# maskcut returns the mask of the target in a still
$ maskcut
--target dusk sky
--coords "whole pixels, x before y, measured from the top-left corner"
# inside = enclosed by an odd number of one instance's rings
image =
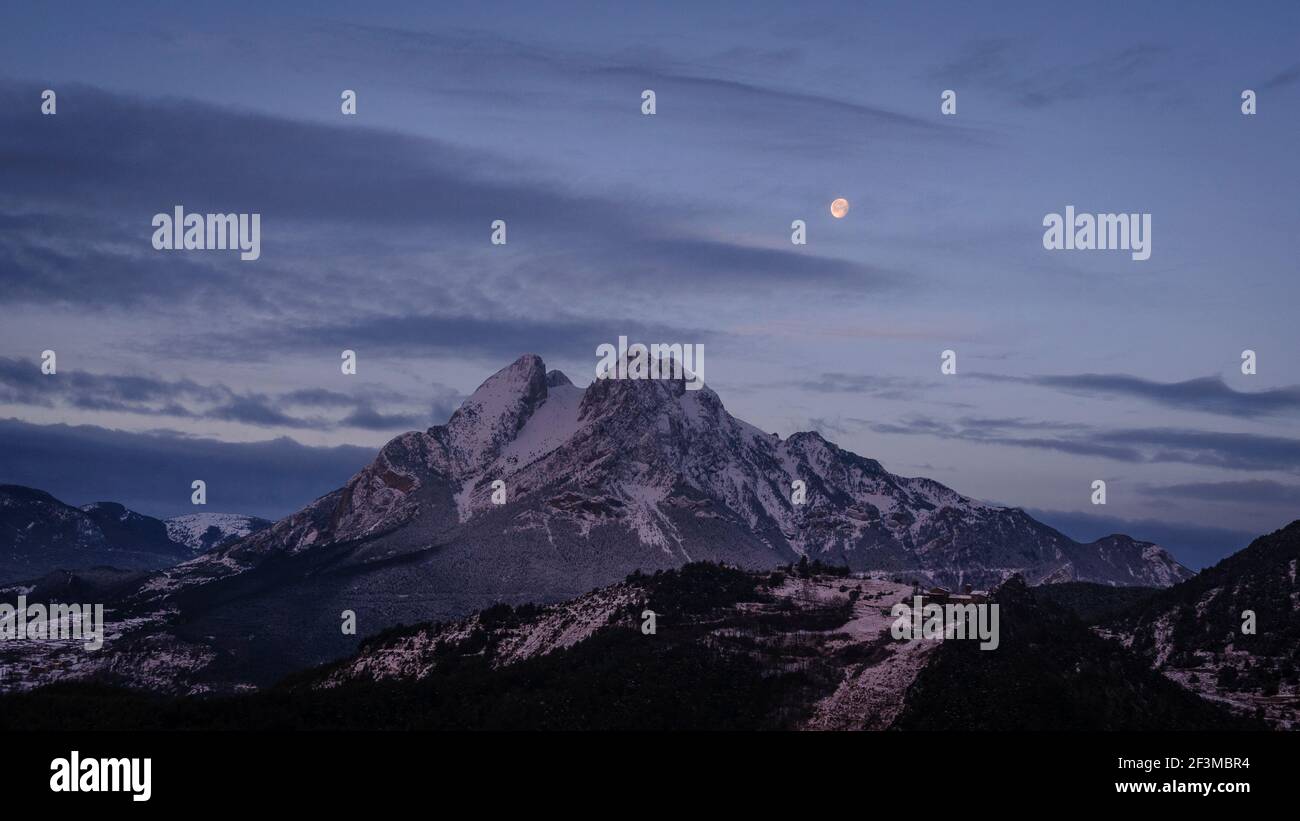
[[[38,486],[73,504],[108,498],[157,516],[189,512],[189,479],[209,478],[209,509],[280,517],[339,485],[394,434],[441,423],[485,377],[527,352],[585,385],[593,378],[598,344],[617,341],[704,343],[706,381],[734,415],[781,436],[810,429],[903,475],[926,475],[982,500],[1022,507],[1079,539],[1120,531],[1159,542],[1197,569],[1300,516],[1300,204],[1300,4],[1093,3],[1047,9],[1036,3],[681,3],[671,12],[594,3],[388,4],[226,2],[205,9],[169,4],[4,4],[0,69],[0,481]],[[262,258],[243,262],[235,252],[155,252],[150,219],[179,205],[188,211],[261,213]],[[1071,205],[1080,211],[1151,213],[1152,256],[1043,249],[1043,217]],[[508,245],[489,244],[492,220],[508,221]],[[341,350],[357,351],[358,375],[340,374]],[[1092,480],[1108,481],[1107,506],[1090,504]],[[942,350],[957,351],[958,374],[940,375]],[[807,221],[808,245],[790,244],[793,219]],[[58,375],[40,374],[42,350],[58,353]],[[41,115],[41,90],[57,91],[57,115]],[[357,116],[340,113],[342,90],[357,91]],[[1258,352],[1258,374],[1241,374],[1242,350]],[[641,90],[657,92],[657,114],[641,115]],[[1241,114],[1242,89],[1257,92],[1258,114]],[[957,91],[957,115],[940,114],[943,90]],[[836,196],[852,202],[840,221],[827,208]]]

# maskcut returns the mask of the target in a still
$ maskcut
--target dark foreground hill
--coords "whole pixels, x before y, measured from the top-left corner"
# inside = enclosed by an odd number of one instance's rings
[[[1086,582],[1065,582],[1038,586],[1031,589],[1035,597],[1041,602],[1054,604],[1071,612],[1086,624],[1096,624],[1149,600],[1159,592],[1159,588],[1133,586],[1129,587],[1118,587]]]
[[[893,638],[893,607],[913,594],[901,579],[849,577],[846,570],[806,564],[765,574],[695,562],[677,570],[633,577],[568,602],[544,607],[497,605],[465,619],[395,628],[367,641],[354,656],[291,677],[260,692],[236,696],[172,698],[114,687],[113,676],[0,697],[0,730],[43,728],[364,729],[1162,729],[1246,728],[1260,725],[1180,689],[1122,647],[1094,635],[1069,611],[1039,603],[1017,579],[998,590],[1001,638],[998,650],[980,650],[976,641]],[[653,633],[647,628],[647,610],[655,614]]]
[[[908,692],[907,704],[894,726],[898,729],[1041,730],[1217,730],[1264,727],[1202,699],[1152,671],[1144,661],[1123,648],[1094,634],[1080,619],[1066,609],[1039,598],[1019,580],[1011,580],[999,589],[995,599],[1001,607],[1001,643],[997,651],[983,651],[973,642],[945,641]]]
[[[1264,536],[1191,579],[1155,595],[1102,623],[1102,631],[1122,643],[1155,669],[1197,693],[1259,714],[1277,726],[1300,727],[1300,580],[1296,577],[1300,558],[1300,520],[1284,528]]]

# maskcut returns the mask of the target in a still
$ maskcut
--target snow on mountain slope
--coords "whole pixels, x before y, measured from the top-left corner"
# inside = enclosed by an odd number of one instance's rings
[[[169,518],[164,521],[168,535],[172,540],[188,547],[197,554],[226,545],[271,526],[271,521],[241,514],[219,513],[194,513]]]
[[[493,539],[496,557],[506,561],[512,540],[542,538],[562,567],[576,539],[623,542],[628,555],[609,559],[610,571],[636,568],[646,548],[672,564],[710,556],[750,566],[772,566],[804,555],[862,570],[881,570],[950,585],[989,586],[1020,572],[1031,582],[1082,580],[1114,584],[1167,585],[1192,575],[1157,546],[1119,536],[1081,545],[1017,509],[982,504],[929,479],[901,477],[808,431],[782,440],[731,416],[711,388],[687,392],[684,380],[597,380],[583,391],[558,372],[547,373],[540,356],[526,355],[487,379],[443,425],[397,437],[346,486],[265,531],[173,571],[152,585],[162,591],[247,570],[269,552],[297,552],[343,542],[378,540],[372,556],[391,556],[468,534]],[[505,481],[508,504],[493,504],[494,481]],[[791,485],[798,479],[806,484],[806,502],[794,504]]]
[[[547,396],[528,419],[516,437],[503,448],[499,460],[504,469],[510,473],[553,451],[565,443],[578,429],[580,407],[583,391],[569,383],[548,388]]]
[[[731,416],[711,388],[687,391],[684,380],[602,380],[579,389],[529,354],[485,380],[445,425],[398,436],[346,484],[271,526],[149,577],[118,603],[123,613],[148,620],[150,636],[165,622],[170,636],[200,656],[216,646],[224,686],[262,683],[354,651],[356,639],[339,634],[338,612],[355,611],[361,636],[401,623],[456,619],[498,602],[514,605],[562,602],[641,571],[667,570],[691,561],[724,562],[746,568],[772,568],[806,557],[905,582],[990,588],[1017,573],[1033,584],[1063,579],[1116,585],[1164,585],[1192,574],[1158,548],[1120,535],[1082,545],[1019,510],[980,503],[929,479],[901,477],[808,431],[780,439]],[[795,480],[806,485],[806,502],[791,499]],[[505,504],[493,501],[493,483],[504,482]]]
[[[562,603],[543,608],[534,616],[517,624],[499,626],[487,622],[481,613],[456,622],[420,628],[407,635],[374,645],[330,673],[319,685],[327,688],[358,680],[377,681],[396,679],[415,680],[427,677],[435,668],[441,655],[472,641],[477,631],[492,631],[491,658],[492,666],[503,666],[577,644],[626,613],[630,607],[644,597],[644,591],[632,585],[620,583]]]
[[[504,446],[515,439],[534,411],[547,397],[548,388],[545,371],[539,356],[523,356],[513,364],[490,377],[455,411],[445,427],[446,435],[441,438],[452,468],[460,476],[480,469],[497,456]]]

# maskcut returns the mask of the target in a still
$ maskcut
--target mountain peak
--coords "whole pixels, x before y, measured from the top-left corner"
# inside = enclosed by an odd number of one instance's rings
[[[558,370],[551,370],[546,375],[546,385],[550,388],[573,385],[572,381],[562,372]]]
[[[451,417],[446,426],[449,452],[453,466],[461,473],[473,472],[490,462],[524,425],[533,412],[548,396],[548,384],[544,361],[536,354],[525,354],[484,381]]]

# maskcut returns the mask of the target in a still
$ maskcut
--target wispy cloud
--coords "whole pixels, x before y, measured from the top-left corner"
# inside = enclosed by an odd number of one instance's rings
[[[1281,504],[1293,506],[1296,518],[1300,518],[1300,485],[1260,479],[1241,481],[1197,482],[1143,487],[1140,491],[1151,497],[1198,501],[1223,502],[1233,504]]]
[[[1000,91],[1025,108],[1036,109],[1103,96],[1147,97],[1167,88],[1156,70],[1169,51],[1166,47],[1153,43],[1135,43],[1092,59],[1069,62],[1046,62],[1032,56],[1033,44],[1017,39],[998,37],[980,39],[967,44],[950,60],[932,70],[929,75],[932,79],[955,84],[986,86]]]
[[[880,376],[834,372],[825,372],[816,377],[782,384],[790,384],[801,390],[825,394],[842,393],[867,395],[880,399],[907,400],[915,398],[933,384],[921,380],[892,376]]]
[[[969,377],[994,382],[1027,384],[1056,389],[1077,395],[1138,398],[1176,409],[1223,415],[1253,417],[1285,413],[1300,410],[1300,385],[1259,391],[1240,391],[1230,387],[1219,375],[1168,383],[1164,383],[1122,374],[1043,375],[1022,377],[981,373],[974,373]]]
[[[0,82],[0,277],[0,302],[134,317],[147,310],[158,320],[155,346],[187,355],[260,336],[305,339],[381,340],[471,355],[487,352],[512,358],[525,351],[573,353],[648,324],[610,290],[611,276],[623,287],[665,293],[779,292],[817,287],[835,293],[872,293],[898,289],[912,277],[907,271],[703,231],[710,223],[688,199],[667,203],[583,189],[486,151],[377,129],[310,123],[190,101],[147,100],[74,85],[61,87],[61,103],[76,106],[77,117],[35,118],[22,115],[27,88]],[[159,253],[149,247],[152,215],[180,204],[192,212],[261,212],[264,254],[254,265],[232,254]],[[501,217],[511,226],[510,246],[489,249],[489,225]],[[572,321],[555,315],[552,305],[572,303],[574,294],[586,294]],[[248,420],[271,417],[245,402],[229,412]],[[439,312],[413,318],[410,305],[439,305]],[[166,335],[175,328],[184,334],[183,345]],[[608,318],[601,323],[581,318],[584,313]],[[242,342],[240,357],[258,355]]]
[[[981,444],[1055,451],[1078,456],[1091,456],[1131,463],[1179,463],[1233,470],[1281,471],[1300,474],[1300,439],[1247,433],[1234,433],[1174,428],[1097,429],[1080,425],[1033,422],[1012,419],[943,421],[923,416],[911,416],[897,422],[874,422],[869,427],[877,433],[900,435],[924,435]],[[1042,435],[1043,430],[1056,431],[1054,435]]]
[[[708,61],[674,59],[662,53],[606,53],[593,49],[558,48],[507,38],[491,31],[460,29],[429,31],[380,26],[325,23],[315,29],[331,55],[345,52],[370,65],[400,64],[400,77],[436,76],[445,80],[433,88],[441,93],[471,83],[475,94],[503,94],[524,105],[531,93],[533,106],[554,106],[553,88],[584,88],[578,105],[617,105],[630,88],[654,87],[701,128],[720,118],[752,128],[753,135],[786,145],[813,140],[822,149],[830,142],[930,139],[939,142],[961,142],[979,138],[979,130],[971,126],[938,122],[865,101],[779,83],[779,68],[801,60],[802,52],[791,49],[734,49]],[[773,80],[762,82],[727,71],[738,56]],[[413,65],[427,68],[427,72],[412,71]],[[707,120],[695,115],[708,112]]]
[[[1300,63],[1296,63],[1280,71],[1271,77],[1260,86],[1265,89],[1274,89],[1286,87],[1294,84],[1300,80]]]
[[[249,334],[215,334],[196,343],[206,355],[220,358],[247,359],[250,347],[259,351],[341,350],[344,346],[379,354],[426,355],[453,353],[489,356],[499,362],[508,362],[527,352],[562,359],[592,360],[594,366],[596,348],[602,343],[615,342],[620,335],[644,342],[684,340],[703,343],[718,338],[717,332],[695,328],[681,328],[614,319],[570,317],[516,317],[486,318],[464,315],[408,314],[329,323],[268,328]]]
[[[451,411],[455,393],[444,387],[434,385],[435,400],[424,413],[379,413],[373,405],[378,399],[408,407],[418,402],[375,384],[359,383],[356,395],[321,389],[303,389],[277,393],[237,391],[221,383],[204,384],[188,379],[168,379],[145,375],[98,374],[77,370],[62,370],[52,375],[41,374],[39,363],[15,358],[0,358],[0,402],[42,408],[66,407],[86,411],[97,411],[194,420],[216,420],[266,428],[329,430],[351,427],[380,431],[398,431],[420,428],[445,421]],[[294,413],[295,408],[322,411],[312,414]]]

